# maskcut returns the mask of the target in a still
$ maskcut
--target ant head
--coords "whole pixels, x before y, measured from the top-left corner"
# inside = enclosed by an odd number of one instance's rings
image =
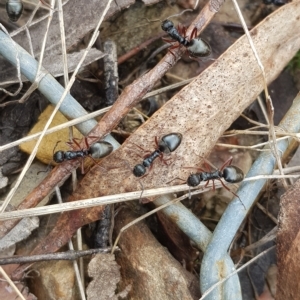
[[[188,177],[187,181],[187,185],[191,187],[194,187],[199,185],[202,179],[201,180],[201,176],[199,176],[196,174],[192,174]]]
[[[137,164],[133,169],[133,173],[135,177],[139,177],[143,176],[146,172],[146,170],[145,166],[144,166],[141,164]]]

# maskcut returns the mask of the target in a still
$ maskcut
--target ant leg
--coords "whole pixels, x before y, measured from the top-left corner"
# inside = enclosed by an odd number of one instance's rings
[[[98,166],[106,171],[108,170],[106,169],[99,164],[91,155],[87,156],[91,159],[92,159],[92,161],[96,164],[94,165],[98,165]],[[89,171],[91,169],[90,167]]]
[[[84,166],[84,159],[81,159],[81,172],[84,176],[85,173]]]
[[[180,44],[176,42],[176,43],[172,45],[172,46],[167,49],[171,52],[172,49],[175,49],[180,47]]]
[[[205,185],[204,187],[205,189],[208,185],[210,181],[211,180],[208,180]],[[214,180],[212,180],[213,184],[213,191],[215,191],[215,187]]]
[[[164,154],[162,153],[160,153],[159,156],[161,162],[167,166],[171,165],[166,162],[169,161],[173,158],[165,159],[164,158]],[[157,146],[158,148],[158,145]]]
[[[152,152],[148,150],[144,152],[148,153],[141,157],[144,159],[148,157],[150,153],[151,155]]]
[[[161,39],[165,42],[173,45],[173,44],[177,42],[171,39],[163,38]]]
[[[197,35],[197,28],[195,27],[192,32],[190,36],[190,40],[194,39]]]
[[[72,141],[78,148],[78,149],[82,149],[81,145],[81,141],[82,143],[83,139],[87,139],[85,137],[81,139],[77,138],[73,138]]]
[[[195,154],[201,158],[203,161],[204,159],[204,163],[206,167],[208,167],[209,170],[211,170],[211,169],[210,167],[214,168],[216,170],[217,170],[219,169],[215,166],[208,160],[204,157],[195,153]],[[204,170],[200,170],[204,172],[206,171]],[[209,167],[207,166],[211,166]]]
[[[91,147],[89,146],[95,143],[99,140],[99,136],[88,136],[86,137],[87,141],[87,145],[88,143],[87,149]],[[89,142],[89,140],[90,139],[93,141]]]
[[[66,142],[66,143],[70,149],[74,150],[74,151],[78,150],[73,144],[75,143],[72,142]]]
[[[244,204],[241,200],[239,196],[228,188],[223,182],[221,179],[218,179],[221,183],[224,188],[230,192],[236,197],[237,197],[243,206],[246,211],[246,208]]]
[[[176,60],[176,56],[172,51],[172,49],[180,48],[178,47],[181,45],[177,44],[179,45],[175,45],[169,48],[168,49],[168,50],[174,57]]]
[[[151,151],[147,150],[144,148],[132,142],[130,143],[132,144],[143,151],[144,152],[148,152],[149,153],[150,152],[151,154]]]
[[[183,26],[182,29],[182,35],[186,38],[187,37],[186,33],[187,31],[186,27]]]
[[[204,165],[206,170],[209,172],[211,172],[211,165],[206,162],[208,161],[204,161]]]
[[[88,148],[89,150],[90,146],[88,142],[88,138],[86,136],[84,139],[86,147],[87,150]]]
[[[230,157],[229,158],[227,161],[226,160],[222,166],[221,165],[220,171],[223,171],[224,168],[230,165],[231,165],[233,158],[232,156]]]
[[[161,160],[164,165],[169,166],[171,165],[173,160],[171,159],[173,158],[166,159],[162,158]],[[166,163],[169,161],[171,161],[171,163]]]
[[[73,137],[72,141],[66,142],[67,145],[71,148],[76,151],[77,150],[81,150],[81,147],[80,144],[76,141],[80,139],[74,138]],[[75,147],[74,145],[75,143]]]
[[[182,24],[178,24],[177,29],[178,33],[181,35],[183,35],[183,32],[184,28],[183,30],[184,27],[180,25]]]
[[[176,59],[176,55],[169,49],[169,52],[173,55],[174,59]],[[171,63],[170,65],[172,66]]]

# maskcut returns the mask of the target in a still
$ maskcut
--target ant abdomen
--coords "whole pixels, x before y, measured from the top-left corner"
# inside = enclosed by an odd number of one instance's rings
[[[6,11],[9,18],[11,22],[17,22],[20,17],[22,14],[23,9],[23,5],[21,0],[8,0],[6,3]]]
[[[199,174],[192,174],[188,177],[187,181],[187,185],[191,187],[195,187],[199,185],[202,180],[200,175],[199,177]]]
[[[225,167],[223,171],[223,176],[224,180],[230,183],[236,183],[240,182],[244,179],[244,175],[243,171],[239,168],[233,165],[228,165],[230,166]]]
[[[146,172],[146,168],[145,166],[141,164],[137,164],[133,169],[133,173],[135,177],[139,177],[143,176]]]
[[[89,153],[94,159],[98,159],[106,156],[112,152],[113,148],[113,146],[109,143],[105,141],[100,141],[102,142],[98,142],[91,145],[88,151],[89,151]]]
[[[204,40],[200,38],[196,38],[191,40],[187,48],[189,52],[190,55],[194,57],[206,57],[210,55],[211,53],[211,48],[209,44]]]

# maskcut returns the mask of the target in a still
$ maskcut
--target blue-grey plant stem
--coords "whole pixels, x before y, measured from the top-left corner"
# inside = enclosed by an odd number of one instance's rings
[[[4,32],[0,30],[0,54],[17,68],[17,62],[16,58],[18,53],[21,72],[29,81],[34,82],[38,67],[38,63],[30,54],[17,44],[12,41]],[[40,80],[38,88],[41,93],[54,105],[56,105],[60,99],[64,91],[64,87],[59,84],[56,80],[47,70],[42,67],[41,71],[44,75],[42,79]],[[61,113],[65,115],[69,119],[73,119],[87,114],[84,108],[68,93],[59,109]],[[74,126],[84,135],[87,135],[97,124],[96,119],[91,119]],[[113,145],[114,149],[118,147],[119,143],[109,135],[104,138],[105,140]]]
[[[249,181],[242,183],[237,193],[240,199],[236,197],[227,208],[217,226],[213,234],[213,236],[207,248],[201,264],[200,281],[200,285],[202,294],[213,285],[226,276],[222,271],[222,267],[227,256],[228,249],[248,211],[254,203],[259,193],[262,189],[267,181],[267,179],[261,179],[256,181]],[[269,146],[264,148],[265,151],[261,153],[252,166],[246,177],[262,175],[271,175],[277,162]],[[297,133],[300,129],[300,94],[298,94],[289,110],[278,126],[282,128],[287,132]],[[235,298],[224,298],[222,294],[223,285],[220,285],[208,295],[205,299],[210,299],[229,300]],[[281,155],[285,152],[289,144],[289,139],[279,141],[276,145]],[[240,201],[242,201],[247,209],[246,211]]]
[[[173,222],[196,244],[198,248],[205,252],[210,241],[212,237],[212,234],[208,228],[190,211],[186,207],[180,203],[176,203],[165,208],[162,211],[173,220],[177,220]],[[238,276],[237,274],[231,277],[227,280],[223,291],[224,295],[224,299],[230,299],[241,300],[242,298],[241,289]],[[227,253],[225,255],[224,261],[222,265],[223,273],[226,276],[233,272],[235,269],[233,262]],[[171,195],[164,195],[155,200],[154,203],[156,206],[160,206],[172,200],[173,200]],[[205,271],[211,272],[211,268],[209,268]]]

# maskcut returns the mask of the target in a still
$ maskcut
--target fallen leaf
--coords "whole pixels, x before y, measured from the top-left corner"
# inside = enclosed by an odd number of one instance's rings
[[[90,261],[88,268],[88,275],[94,279],[88,284],[87,290],[87,300],[116,300],[120,298],[125,298],[130,290],[132,285],[128,285],[123,292],[116,294],[115,293],[117,286],[121,279],[120,270],[120,266],[116,263],[114,255],[109,254],[105,254],[99,253]]]
[[[300,291],[300,279],[299,275],[300,273],[299,262],[300,256],[299,252],[300,242],[300,220],[299,216],[300,212],[300,179],[281,197],[279,217],[278,218],[277,249],[278,275],[276,299],[280,300],[287,299],[298,299]]]
[[[132,226],[123,233],[119,241],[119,246],[122,250],[116,255],[116,259],[121,268],[122,280],[120,284],[121,288],[123,288],[130,284],[133,286],[132,290],[129,294],[129,299],[144,299],[146,294],[148,300],[156,300],[158,294],[160,300],[175,299],[199,299],[200,293],[198,279],[191,273],[184,269],[178,261],[155,239],[145,222],[141,222]],[[115,224],[115,232],[119,232],[124,225],[136,219],[137,216],[128,209],[122,209],[118,214]]]
[[[53,159],[54,149],[56,151],[60,150],[65,151],[70,150],[70,147],[65,143],[69,141],[69,128],[65,128],[49,135],[45,135],[37,151],[36,158],[45,163],[45,164],[54,163]],[[30,131],[27,136],[29,136],[35,133],[42,131],[54,109],[53,105],[49,105],[42,113],[39,118],[38,121]],[[66,117],[59,112],[57,112],[49,128],[60,125],[68,121]],[[30,155],[36,143],[36,139],[20,144],[20,149]],[[74,138],[82,139],[82,134],[73,126],[73,134]],[[60,141],[59,145],[56,143]]]
[[[14,247],[16,243],[26,239],[32,232],[34,229],[38,228],[39,224],[39,218],[37,217],[33,217],[29,218],[24,218],[2,238],[0,240],[0,255],[1,257],[6,256],[6,253],[7,249],[11,249],[11,247]],[[11,211],[15,209],[9,204],[6,209],[6,211]]]
[[[0,274],[0,299],[2,300],[6,300],[19,299],[19,297],[16,293],[3,277]],[[15,284],[22,294],[26,300],[37,300],[37,297],[30,293],[29,292],[28,287],[26,287],[23,283],[19,282],[15,282]],[[3,266],[4,271],[6,272],[9,277],[10,275],[16,266],[17,265],[9,265],[7,266]]]

